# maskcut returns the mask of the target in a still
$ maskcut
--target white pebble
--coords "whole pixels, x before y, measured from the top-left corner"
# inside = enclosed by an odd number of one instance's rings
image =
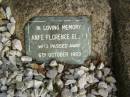
[[[7,19],[10,19],[11,15],[12,15],[10,7],[7,7],[6,9],[6,13]]]
[[[3,78],[1,78],[0,81],[2,85],[5,85],[7,81],[7,78],[5,77]]]
[[[82,66],[81,65],[80,69],[85,71],[86,72],[90,71],[89,70],[89,68]]]
[[[100,96],[104,97],[108,97],[108,91],[104,89],[99,89],[98,93],[99,93]]]
[[[68,89],[64,89],[61,94],[61,97],[73,97],[72,92]]]
[[[28,56],[22,56],[21,59],[22,62],[31,62],[32,60],[32,58]]]
[[[110,76],[108,76],[107,78],[106,76],[106,81],[109,83],[116,83],[116,81],[114,77]]]
[[[1,56],[4,57],[4,54],[10,50],[10,48],[6,46],[2,51]]]
[[[103,82],[99,82],[98,87],[98,88],[102,88],[107,89],[108,86],[107,83]]]
[[[111,68],[105,68],[103,69],[104,73],[104,77],[105,76],[109,75],[111,70],[109,69]]]
[[[5,46],[11,47],[11,41],[9,39],[5,44]]]
[[[11,16],[10,21],[10,22],[15,24],[16,22],[13,16],[12,18]]]
[[[13,54],[13,56],[9,56],[9,61],[14,65],[16,65],[16,58]]]
[[[79,97],[86,97],[87,90],[83,89],[81,89],[79,93]]]
[[[87,96],[85,97],[97,97],[95,95],[91,94],[87,94]]]
[[[4,64],[3,63],[0,59],[0,65]]]
[[[106,90],[110,93],[112,92],[112,86],[108,85]]]
[[[20,51],[22,50],[22,45],[20,40],[16,39],[15,38],[12,42],[13,49],[16,49]]]
[[[33,77],[34,71],[31,69],[27,69],[26,76],[31,77]]]
[[[79,70],[75,73],[77,73],[77,75],[81,76],[85,73],[84,70]]]
[[[37,89],[44,83],[42,81],[34,80],[33,85],[34,83],[34,88]]]
[[[0,97],[7,97],[7,94],[5,93],[0,93]]]
[[[3,45],[0,41],[0,51],[3,49]]]
[[[69,69],[69,72],[72,74],[74,74],[74,69]]]
[[[34,85],[34,81],[32,79],[31,81],[27,81],[26,80],[25,85],[27,89],[33,87]]]
[[[13,23],[9,23],[8,22],[7,27],[11,35],[14,34],[15,30],[15,24]]]
[[[7,94],[9,95],[6,97],[14,97],[14,89],[8,89]]]
[[[99,82],[99,80],[95,78],[93,74],[89,74],[91,75],[88,75],[86,79],[88,83],[92,84],[95,83]]]
[[[53,91],[53,84],[52,80],[50,80],[48,85],[47,88],[49,91]]]
[[[85,73],[78,81],[78,86],[80,89],[84,89],[86,84],[87,84],[87,78]]]
[[[103,75],[101,71],[97,71],[96,73],[98,78],[101,79]]]
[[[51,69],[53,70],[48,70],[48,72],[46,74],[47,77],[53,79],[57,76],[57,72],[58,73],[56,69]]]
[[[77,86],[76,85],[72,87],[71,88],[71,92],[77,92],[78,90]]]
[[[10,39],[2,35],[1,40],[1,42],[5,44],[5,43]]]
[[[49,91],[45,90],[41,93],[41,97],[46,97],[46,96],[48,92]],[[34,97],[36,96],[31,96]]]
[[[47,94],[46,97],[51,97],[51,95]],[[43,97],[42,95],[41,97]]]
[[[49,66],[54,67],[58,66],[58,65],[56,61],[57,60],[52,60],[49,65]]]
[[[9,38],[11,37],[11,34],[8,32],[4,32],[3,31],[2,36]]]
[[[95,65],[92,63],[90,63],[90,65],[89,69],[93,71],[95,69]]]
[[[62,80],[60,79],[59,78],[56,82],[59,87],[62,88],[63,88],[64,85]]]
[[[68,85],[76,83],[76,80],[67,80],[65,84],[66,85]]]
[[[2,32],[7,30],[7,27],[5,26],[1,26],[0,29],[1,33]]]
[[[8,52],[8,56],[11,56],[9,55],[14,56],[18,56],[18,57],[22,56],[22,53],[19,51],[15,50],[11,50]]]
[[[94,89],[92,89],[91,92],[93,95],[98,95],[98,92]]]
[[[5,86],[1,86],[1,91],[7,91],[7,86],[3,85]],[[1,97],[1,96],[0,95],[0,97]]]
[[[100,65],[96,68],[100,70],[104,68],[104,66],[103,62],[100,64],[98,64]]]
[[[18,74],[16,77],[16,81],[17,81],[21,82],[22,80],[23,74]]]
[[[58,73],[62,73],[62,72],[64,69],[64,65],[60,64],[58,66]]]

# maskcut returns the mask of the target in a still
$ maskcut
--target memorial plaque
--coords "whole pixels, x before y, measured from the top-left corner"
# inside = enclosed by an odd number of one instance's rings
[[[24,28],[25,34],[25,43],[26,53],[27,55],[32,57],[35,60],[39,62],[48,62],[49,60],[56,59],[56,60],[70,64],[83,64],[84,62],[91,53],[91,22],[89,18],[85,16],[72,16],[74,17],[68,16],[48,16],[50,17],[44,16],[39,16],[32,18],[25,26],[25,30]]]

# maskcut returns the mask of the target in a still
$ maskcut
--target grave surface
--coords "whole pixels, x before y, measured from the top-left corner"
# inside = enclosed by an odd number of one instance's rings
[[[23,44],[23,48],[25,46],[24,43],[24,32],[23,30],[25,25],[32,17],[37,16],[87,16],[91,18],[92,26],[92,39],[91,48],[92,54],[94,53],[95,56],[95,52],[99,54],[100,57],[101,55],[101,59],[105,60],[108,63],[110,63],[111,57],[111,37],[112,33],[111,26],[111,10],[108,1],[104,0],[96,0],[98,1],[92,0],[53,0],[55,1],[49,0],[22,0],[20,3],[19,0],[13,0],[9,2],[9,6],[10,5],[13,12],[12,12],[17,22],[16,25],[16,34],[21,40]],[[3,1],[6,3],[8,2],[5,2],[10,0],[7,0]]]

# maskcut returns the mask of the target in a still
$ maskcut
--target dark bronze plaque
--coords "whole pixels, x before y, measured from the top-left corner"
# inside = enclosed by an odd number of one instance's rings
[[[73,17],[65,16],[66,17],[54,16],[47,17],[41,16],[40,16],[32,18],[30,21],[29,20],[25,27],[25,38],[26,54],[30,56],[35,60],[41,62],[47,62],[52,59],[56,59],[56,60],[70,64],[83,64],[84,62],[91,53],[91,23],[89,18],[85,16],[77,16]]]

